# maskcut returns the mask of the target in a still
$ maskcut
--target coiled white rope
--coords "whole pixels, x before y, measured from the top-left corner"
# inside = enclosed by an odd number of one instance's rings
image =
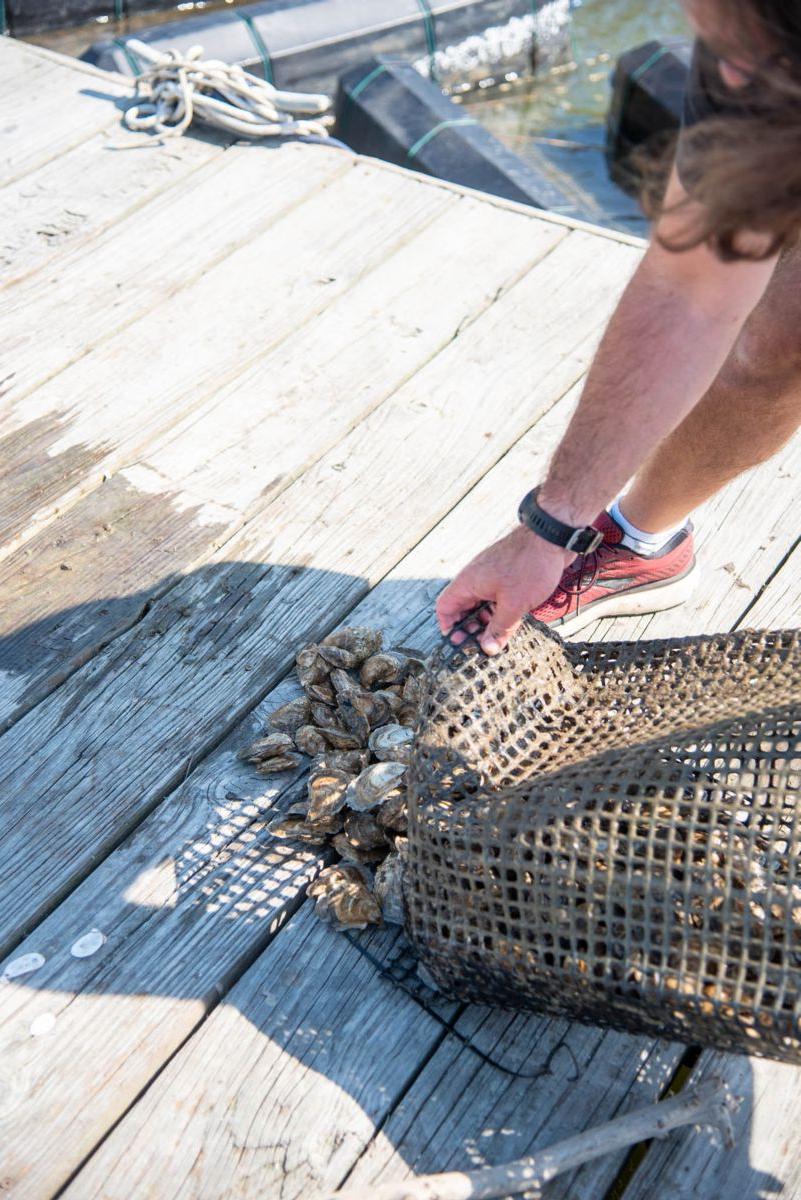
[[[265,80],[246,72],[241,66],[216,60],[202,60],[203,48],[195,45],[185,53],[172,49],[163,53],[140,41],[131,39],[127,44],[137,58],[153,64],[136,76],[137,95],[122,117],[127,127],[135,131],[152,131],[162,135],[177,136],[183,134],[194,119],[236,134],[251,137],[298,135],[326,136],[334,118],[322,116],[332,107],[330,97],[323,95],[280,91]]]

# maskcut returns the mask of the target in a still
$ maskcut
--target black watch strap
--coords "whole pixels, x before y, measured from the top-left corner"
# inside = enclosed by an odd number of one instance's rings
[[[560,521],[543,510],[539,505],[537,499],[539,491],[538,486],[524,496],[518,511],[519,520],[535,533],[550,543],[579,554],[587,554],[596,550],[603,540],[603,534],[592,526],[574,527]]]

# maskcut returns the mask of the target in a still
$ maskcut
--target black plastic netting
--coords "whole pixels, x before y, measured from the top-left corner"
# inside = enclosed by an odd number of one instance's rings
[[[443,991],[466,1001],[542,1011],[601,1025],[801,1063],[801,632],[759,631],[678,640],[566,644],[542,626],[529,621],[504,654],[489,659],[471,646],[444,649],[429,678],[410,775],[409,861],[406,884],[409,938]]]

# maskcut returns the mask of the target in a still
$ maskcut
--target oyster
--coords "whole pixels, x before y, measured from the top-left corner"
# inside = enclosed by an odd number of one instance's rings
[[[372,732],[368,741],[368,747],[378,761],[394,761],[408,764],[411,758],[411,753],[414,740],[414,733],[407,727],[400,724],[387,724]]]
[[[380,684],[393,684],[401,680],[407,669],[408,660],[405,656],[394,651],[373,654],[365,661],[360,672],[360,679],[363,686],[371,688]]]
[[[310,708],[311,722],[320,729],[333,728],[340,728],[341,726],[337,712],[333,707],[319,701],[311,702]]]
[[[416,705],[421,703],[423,696],[423,682],[419,676],[409,675],[403,684],[402,697],[405,702]]]
[[[353,708],[363,715],[371,728],[375,728],[388,722],[392,718],[393,708],[385,694],[379,693],[361,692],[353,695],[350,699]]]
[[[404,833],[408,830],[408,814],[406,789],[402,787],[397,787],[390,792],[382,802],[376,813],[376,818],[380,826],[390,831]]]
[[[325,766],[344,771],[351,776],[355,776],[368,765],[369,756],[367,751],[361,749],[343,751],[326,749],[321,757],[316,761],[315,766]]]
[[[344,772],[328,768],[314,771],[309,778],[307,788],[309,802],[308,819],[316,824],[340,812],[345,805],[345,798],[351,777]]]
[[[319,648],[320,655],[334,667],[349,668],[357,667],[380,650],[383,639],[381,632],[366,627],[357,626],[343,628],[333,632],[323,639]]]
[[[385,854],[387,849],[387,838],[372,813],[352,811],[347,813],[344,822],[344,832],[350,843],[359,850],[372,850],[381,849]]]
[[[386,844],[376,848],[368,849],[359,847],[352,843],[345,833],[341,832],[332,837],[331,844],[344,861],[362,864],[373,864],[379,862],[385,857],[387,850]]]
[[[366,716],[349,701],[342,699],[340,703],[338,709],[343,725],[358,739],[359,745],[365,745],[370,735],[370,723]]]
[[[354,734],[348,731],[335,727],[324,727],[321,731],[329,745],[335,749],[344,751],[357,749],[361,747],[362,743],[360,739]]]
[[[366,812],[378,807],[382,801],[400,782],[406,772],[406,765],[395,762],[381,762],[369,766],[354,779],[349,787],[347,804],[356,811]]]
[[[372,894],[359,868],[345,864],[338,864],[323,870],[317,878],[307,889],[307,895],[316,900],[315,913],[336,928],[345,929],[363,929],[369,924],[381,924],[381,910],[377,900]]]
[[[276,732],[258,739],[249,746],[239,752],[239,756],[247,761],[256,763],[294,751],[295,747],[292,737],[288,733]]]
[[[287,753],[266,759],[256,761],[256,771],[261,775],[268,775],[281,772],[293,770],[300,766],[302,759],[295,753]]]
[[[374,885],[374,894],[380,905],[385,923],[404,926],[405,921],[405,907],[403,891],[403,882],[405,866],[401,855],[396,851],[392,851],[376,869]]]
[[[400,708],[397,714],[397,719],[400,724],[411,729],[416,726],[419,713],[419,707],[417,704],[403,703]]]
[[[319,655],[319,649],[315,644],[311,644],[298,652],[295,659],[297,676],[302,686],[306,688],[315,683],[322,682],[327,676],[329,667]]]
[[[306,695],[290,701],[274,710],[269,719],[269,724],[274,728],[292,734],[301,726],[308,723],[311,715],[310,703]]]
[[[324,753],[327,747],[327,743],[322,733],[314,725],[303,725],[295,733],[294,737],[296,748],[306,755],[312,756]]]
[[[349,698],[355,694],[363,694],[363,690],[358,680],[342,668],[335,668],[331,670],[330,679],[334,692],[338,698]]]
[[[325,680],[310,683],[306,688],[307,695],[311,701],[318,702],[328,705],[334,705],[336,701],[336,694],[333,686],[326,678]]]
[[[388,689],[377,689],[371,693],[373,699],[380,701],[386,704],[391,714],[395,714],[399,711],[403,704],[402,696],[398,692]],[[381,722],[371,722],[375,725]]]
[[[320,846],[326,842],[328,835],[307,828],[304,816],[298,813],[280,813],[267,824],[267,832],[278,838],[285,839],[294,839]]]

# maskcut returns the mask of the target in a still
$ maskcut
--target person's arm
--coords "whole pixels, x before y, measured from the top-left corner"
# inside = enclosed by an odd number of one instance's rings
[[[701,399],[723,364],[745,320],[762,295],[776,261],[723,263],[704,245],[677,254],[666,249],[654,238],[621,298],[593,361],[580,403],[556,452],[538,497],[542,508],[571,525],[588,525],[615,496],[657,446]],[[470,562],[443,592],[436,605],[441,630],[446,635],[463,615],[482,600],[492,603],[493,613],[479,640],[487,654],[502,650],[526,612],[539,606],[552,593],[572,555],[550,545],[521,525]],[[668,188],[666,209],[686,196],[674,172]],[[659,227],[669,238],[675,217],[665,215]],[[521,493],[536,482],[525,480]]]

